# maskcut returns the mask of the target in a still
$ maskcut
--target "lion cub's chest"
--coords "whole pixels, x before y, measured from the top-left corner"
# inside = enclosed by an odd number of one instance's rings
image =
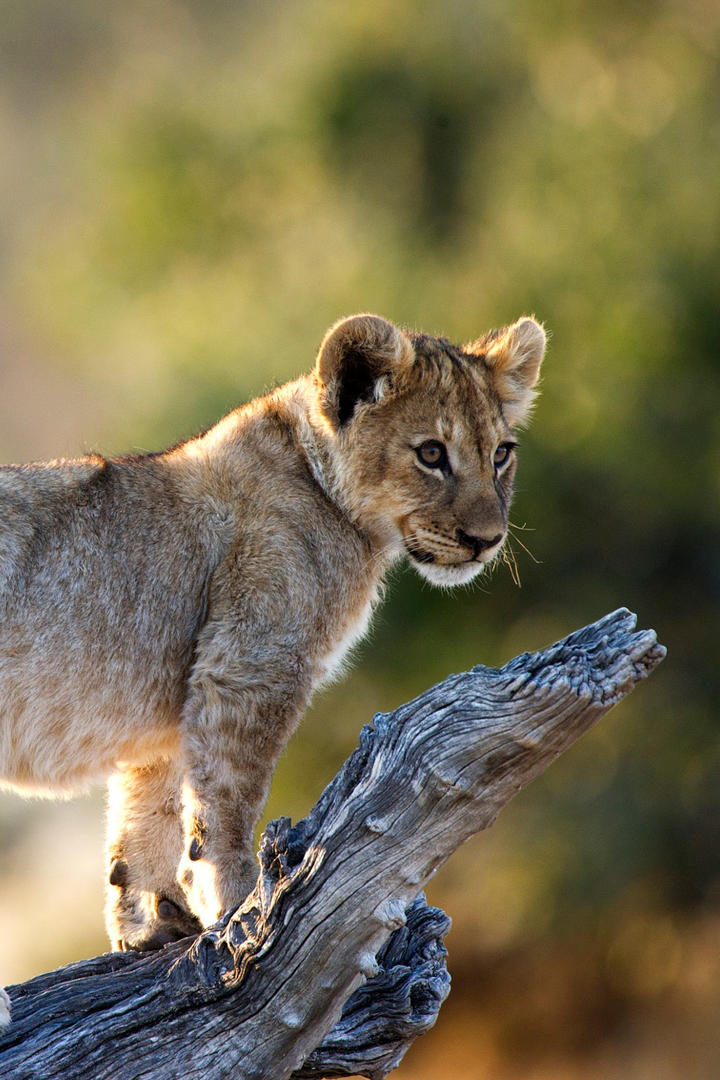
[[[368,630],[374,607],[378,597],[378,588],[373,588],[364,599],[347,614],[339,626],[335,627],[335,636],[330,640],[328,648],[319,656],[318,673],[318,686],[344,674],[352,647],[358,643]]]

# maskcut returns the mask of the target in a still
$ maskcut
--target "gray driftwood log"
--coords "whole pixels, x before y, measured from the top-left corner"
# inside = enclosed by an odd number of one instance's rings
[[[634,632],[635,617],[621,609],[538,654],[522,654],[499,670],[483,667],[449,678],[362,731],[358,747],[303,821],[293,827],[287,818],[271,823],[263,837],[258,883],[246,902],[212,929],[153,954],[110,954],[67,967],[10,989],[14,1020],[0,1039],[0,1075],[18,1080],[180,1078],[254,1080],[363,1074],[381,1079],[397,1064],[413,1037],[432,1023],[449,987],[441,938],[448,922],[442,913],[426,907],[418,894],[443,861],[472,834],[490,825],[514,794],[540,773],[658,664],[665,654],[652,631]]]

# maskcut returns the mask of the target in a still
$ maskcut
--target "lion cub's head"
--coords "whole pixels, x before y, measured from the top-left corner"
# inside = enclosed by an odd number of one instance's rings
[[[338,487],[353,518],[391,554],[405,553],[417,570],[433,584],[454,585],[469,581],[500,552],[505,539],[516,464],[516,428],[528,419],[547,339],[541,325],[528,317],[461,348],[445,340],[403,331],[375,315],[357,315],[340,321],[327,332],[320,349],[315,370],[318,409],[330,439]]]

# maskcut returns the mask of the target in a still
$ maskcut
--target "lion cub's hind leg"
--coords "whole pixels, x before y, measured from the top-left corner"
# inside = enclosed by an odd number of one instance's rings
[[[183,891],[177,880],[177,873],[183,850],[182,808],[181,803],[182,770],[168,760],[159,760],[147,766],[122,768],[109,781],[107,848],[108,869],[106,915],[106,925],[113,949],[157,949],[170,942],[200,931],[202,927],[190,911]]]

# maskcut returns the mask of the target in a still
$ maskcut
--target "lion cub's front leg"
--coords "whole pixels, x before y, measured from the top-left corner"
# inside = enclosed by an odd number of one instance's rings
[[[219,653],[207,654],[196,662],[183,723],[183,749],[187,767],[183,792],[185,843],[179,878],[187,893],[189,905],[205,926],[212,924],[226,911],[240,903],[256,882],[258,869],[254,848],[254,828],[266,800],[273,770],[309,699],[310,686],[303,662],[276,649],[265,651],[261,667],[246,657],[228,663],[226,657],[238,652],[230,645]]]
[[[190,911],[183,891],[177,880],[178,867],[184,846],[181,811],[182,770],[178,764],[163,759],[143,767],[127,767],[118,771],[109,781],[108,828],[107,841],[108,875],[106,913],[106,925],[113,949],[156,949],[169,942],[201,931],[200,924]]]

